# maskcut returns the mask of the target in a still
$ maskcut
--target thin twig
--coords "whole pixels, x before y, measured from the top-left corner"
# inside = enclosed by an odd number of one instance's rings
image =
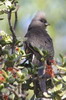
[[[8,87],[8,90],[12,92],[19,98],[20,97],[24,98],[28,95],[26,94],[24,94],[20,93],[22,94],[16,93],[16,91]]]
[[[16,93],[17,92],[12,89],[8,87],[8,90],[12,92],[19,98],[19,95]]]
[[[14,27],[14,31],[16,29],[17,21],[18,21],[17,18],[17,10],[15,13],[15,18]],[[16,3],[14,3],[14,4],[16,8]]]
[[[14,53],[14,49],[15,43],[17,39],[16,38],[15,31],[12,26],[11,21],[11,15],[12,11],[10,10],[8,13],[8,21],[10,29],[10,30],[12,33],[13,40],[12,49],[12,53]]]

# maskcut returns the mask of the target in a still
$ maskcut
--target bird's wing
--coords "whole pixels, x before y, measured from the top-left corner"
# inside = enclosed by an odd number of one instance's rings
[[[47,34],[47,31],[43,30],[39,30],[38,28],[37,32],[35,29],[33,30],[28,31],[28,32],[25,37],[27,37],[27,42],[28,46],[29,44],[33,47],[37,47],[36,48],[44,50],[49,52],[49,54],[53,57],[54,56],[54,52],[53,45],[51,37]]]

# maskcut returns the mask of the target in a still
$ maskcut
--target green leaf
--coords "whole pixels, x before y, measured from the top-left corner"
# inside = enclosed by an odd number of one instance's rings
[[[57,68],[63,71],[66,71],[66,68],[64,67],[62,67],[58,65],[56,65]]]
[[[54,77],[53,79],[55,82],[59,82],[59,80],[58,79]]]
[[[2,4],[4,3],[0,3],[0,6],[4,5]]]
[[[11,36],[7,35],[4,31],[0,31],[0,44],[5,45],[11,43],[12,43],[12,39]]]
[[[48,98],[52,96],[50,95],[46,92],[44,92],[43,95]]]
[[[25,74],[21,72],[23,71],[19,70],[17,73],[18,77],[24,79],[25,78]]]
[[[0,15],[4,14],[4,11],[0,9]]]
[[[66,83],[66,76],[63,76],[62,78]]]
[[[59,96],[65,97],[64,96],[66,97],[66,90],[64,91],[61,92],[63,93],[59,93]]]
[[[66,67],[66,62],[64,62],[64,65],[63,63],[62,67]]]
[[[2,70],[4,77],[8,79],[8,75],[6,71],[4,70]]]
[[[61,100],[61,97],[59,95],[55,95],[53,99],[54,100]]]
[[[22,74],[23,72],[26,76],[28,73],[28,72],[27,68],[25,68],[22,70]]]
[[[48,51],[41,49],[39,49],[35,47],[33,47],[35,51],[37,51],[43,58],[40,59],[44,61],[43,57],[44,58],[46,58],[48,55]]]
[[[59,55],[61,58],[62,60],[63,58],[62,54],[59,54]]]
[[[9,95],[9,98],[12,100],[14,100],[15,96],[15,94],[11,93],[13,94]]]
[[[64,58],[62,54],[59,54],[60,57],[62,61],[62,64],[64,62]]]
[[[0,91],[4,88],[4,84],[2,83],[0,83]]]
[[[4,0],[0,0],[2,2],[6,1]]]
[[[7,13],[7,10],[5,9],[0,9],[0,15],[5,14],[3,13]]]
[[[0,91],[3,93],[9,95],[10,91],[6,88],[4,88]]]
[[[0,18],[0,20],[3,20],[5,18]]]
[[[12,60],[6,60],[5,63],[6,67],[13,67],[14,65],[14,61]]]
[[[55,92],[61,90],[63,85],[61,83],[55,86],[54,87],[51,91],[51,92]]]
[[[15,82],[15,78],[13,77],[9,77],[8,83],[9,82],[10,83],[14,83]]]

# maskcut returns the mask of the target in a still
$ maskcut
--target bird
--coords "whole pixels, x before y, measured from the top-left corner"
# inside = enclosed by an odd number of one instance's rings
[[[38,66],[41,67],[39,66],[44,66],[44,67],[39,69],[38,72],[38,76],[45,74],[44,72],[45,66],[45,62],[47,65],[51,65],[51,60],[53,60],[54,56],[54,50],[52,38],[50,37],[46,29],[47,29],[48,24],[49,25],[46,18],[45,13],[42,11],[38,11],[40,12],[37,12],[35,16],[33,18],[29,26],[28,25],[28,29],[27,32],[25,36],[26,40],[24,42],[24,46],[26,54],[31,53],[30,60],[33,64]],[[45,89],[46,85],[46,82],[45,84],[46,80],[45,79],[41,79],[39,82],[38,80],[40,88],[43,93],[46,92],[46,87]],[[43,51],[41,50],[45,51],[49,52],[48,53],[47,57],[46,57],[44,62],[41,60],[42,56],[35,48],[38,48],[36,49]]]

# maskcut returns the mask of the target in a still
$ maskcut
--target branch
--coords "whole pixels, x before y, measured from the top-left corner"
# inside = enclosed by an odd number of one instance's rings
[[[20,97],[24,98],[28,95],[27,94],[23,94],[21,93],[22,94],[15,93],[17,92],[9,87],[8,88],[9,91],[14,93],[16,97],[17,95],[17,98],[21,98]]]
[[[12,89],[8,87],[8,90],[12,92],[18,97],[20,96],[16,93],[17,92]]]
[[[14,27],[14,31],[16,29],[17,21],[18,21],[17,18],[17,9],[15,12],[15,18]],[[16,8],[16,1],[14,4]]]
[[[12,11],[10,11],[12,10],[8,11],[8,21],[10,29],[10,30],[12,33],[13,40],[12,49],[12,53],[14,53],[14,47],[17,39],[16,38],[15,31],[12,26],[11,21],[11,15]]]

